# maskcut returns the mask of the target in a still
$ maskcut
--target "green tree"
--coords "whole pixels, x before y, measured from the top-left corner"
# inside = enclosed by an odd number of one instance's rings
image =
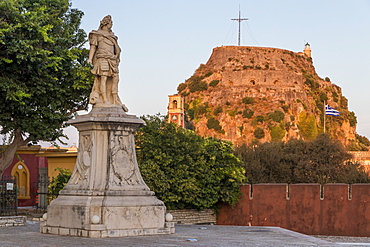
[[[314,141],[291,140],[286,143],[282,142],[276,143],[267,143],[249,146],[245,145],[236,148],[235,153],[242,159],[246,166],[246,174],[250,183],[317,183],[321,184],[330,183],[366,183],[370,182],[369,173],[365,171],[359,164],[352,163],[348,161],[351,157],[344,149],[342,145],[337,141],[331,140],[327,134],[321,134]]]
[[[159,199],[163,200],[169,209],[183,209],[188,208],[201,209],[214,207],[216,203],[222,201],[230,204],[234,204],[238,201],[240,194],[240,184],[245,180],[243,164],[233,153],[232,143],[212,138],[204,138],[195,134],[194,132],[163,121],[163,117],[157,116],[144,116],[143,118],[147,124],[136,133],[137,157],[140,169],[143,177],[148,186],[155,192]]]
[[[299,115],[299,120],[298,125],[300,132],[306,141],[307,140],[313,140],[317,137],[318,133],[318,130],[315,117],[314,115],[310,115],[305,112],[301,112]]]
[[[71,5],[68,0],[7,0],[0,3],[0,124],[0,133],[9,139],[5,140],[9,145],[2,149],[0,163],[0,176],[10,164],[18,147],[37,140],[53,141],[63,136],[62,128],[66,126],[65,122],[77,111],[87,108],[87,101],[93,80],[86,63],[86,59],[88,51],[82,47],[86,40],[86,33],[79,27],[83,13],[79,10],[70,8]]]
[[[253,184],[258,183],[280,183],[289,182],[290,176],[291,176],[289,167],[284,161],[283,163],[282,143],[263,143],[261,144],[248,146],[244,144],[240,146],[235,149],[235,153],[244,161],[246,168],[246,175],[248,178],[248,182]]]

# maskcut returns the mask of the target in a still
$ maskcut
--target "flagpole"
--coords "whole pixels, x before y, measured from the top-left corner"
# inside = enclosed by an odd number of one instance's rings
[[[324,99],[324,113],[323,111],[324,115],[324,133],[326,133],[326,104]]]

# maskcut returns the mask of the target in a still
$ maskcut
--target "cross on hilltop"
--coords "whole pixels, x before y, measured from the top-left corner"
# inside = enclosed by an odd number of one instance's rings
[[[241,18],[241,12],[239,8],[239,15],[237,19],[232,19],[230,20],[235,20],[239,22],[238,37],[238,46],[240,46],[240,24],[242,21],[249,20],[248,18]]]

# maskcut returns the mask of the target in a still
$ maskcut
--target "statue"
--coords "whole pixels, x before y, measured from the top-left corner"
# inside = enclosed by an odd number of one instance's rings
[[[121,50],[117,42],[117,38],[111,30],[112,24],[111,16],[107,15],[101,22],[98,30],[90,32],[89,39],[91,48],[88,61],[93,64],[92,72],[95,76],[94,84],[90,96],[90,103],[94,105],[89,113],[77,116],[68,122],[79,130],[79,149],[74,170],[69,181],[60,192],[58,197],[51,202],[44,217],[45,221],[40,224],[40,231],[44,233],[95,238],[135,236],[140,235],[170,234],[175,232],[174,222],[166,221],[166,208],[163,202],[159,200],[146,184],[141,175],[137,161],[134,134],[137,129],[145,125],[145,121],[131,114],[126,114],[127,110],[118,97],[118,68]]]
[[[95,76],[93,88],[90,97],[90,103],[94,105],[99,103],[106,105],[121,105],[125,112],[128,111],[127,107],[122,103],[118,95],[119,70],[118,68],[120,60],[120,56],[121,50],[117,41],[118,38],[114,34],[111,29],[113,24],[111,16],[107,14],[100,23],[98,30],[94,30],[89,33],[90,50],[88,62],[94,66],[91,71]]]

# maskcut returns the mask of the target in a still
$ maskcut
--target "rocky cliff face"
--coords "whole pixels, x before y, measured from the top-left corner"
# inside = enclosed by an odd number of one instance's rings
[[[342,95],[341,88],[331,83],[329,78],[322,79],[316,73],[311,59],[304,54],[280,49],[270,48],[232,46],[216,47],[207,63],[201,65],[190,78],[178,86],[178,91],[185,99],[185,108],[190,121],[196,132],[204,136],[213,136],[235,143],[233,144],[279,141],[284,141],[294,138],[311,140],[324,131],[324,102],[341,112],[340,116],[326,116],[325,126],[326,132],[346,145],[356,140],[356,118],[353,112],[348,112],[347,99]]]

